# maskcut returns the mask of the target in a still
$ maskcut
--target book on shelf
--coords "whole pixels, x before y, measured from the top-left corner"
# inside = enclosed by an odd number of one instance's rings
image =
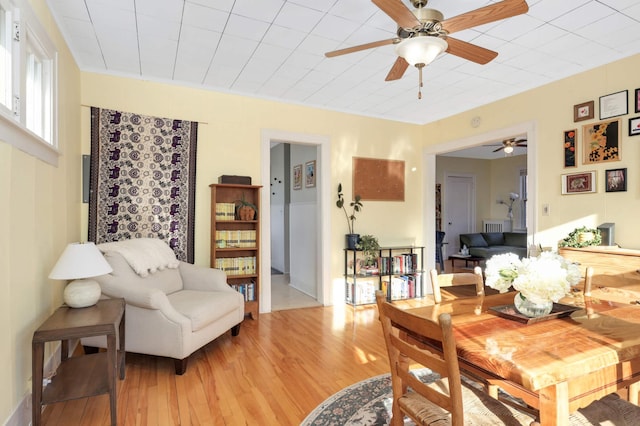
[[[224,271],[228,276],[237,275],[252,275],[256,274],[256,256],[247,256],[245,257],[239,257],[219,258],[215,259],[215,268]]]
[[[256,230],[216,230],[215,237],[215,243],[217,248],[256,248]]]
[[[233,288],[244,296],[245,302],[250,301],[256,301],[255,286],[255,282],[250,281],[245,283],[241,283],[231,284],[232,289]]]
[[[403,253],[405,254],[396,255],[389,257],[383,257],[379,258],[379,266],[382,274],[396,274],[415,273],[418,264],[417,259],[417,253]]]
[[[215,203],[215,214],[216,220],[221,221],[231,221],[235,220],[235,203]]]
[[[378,283],[377,279],[373,280],[371,279],[362,279],[357,281],[357,283],[351,283],[347,288],[347,302],[354,304],[371,304],[376,302],[375,293],[378,288]]]
[[[382,281],[382,291],[392,300],[399,300],[417,297],[421,297],[421,274],[416,275],[409,275],[393,276]]]

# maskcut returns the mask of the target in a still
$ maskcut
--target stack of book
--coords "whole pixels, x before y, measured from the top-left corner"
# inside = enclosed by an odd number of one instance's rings
[[[256,256],[249,256],[247,257],[216,258],[215,263],[215,268],[223,270],[228,275],[256,275]]]
[[[382,281],[382,291],[389,296],[391,300],[399,300],[417,297],[421,296],[422,291],[421,274],[416,275],[403,275],[386,279]]]
[[[417,253],[405,253],[404,254],[388,257],[383,257],[379,258],[379,265],[382,274],[397,274],[414,273],[418,264],[417,259]]]
[[[256,230],[216,230],[215,243],[217,248],[256,248]]]
[[[255,294],[255,282],[246,282],[248,283],[232,284],[231,287],[233,288],[244,296],[245,302],[250,301],[256,301]]]
[[[216,203],[215,208],[215,216],[217,221],[231,221],[235,220],[235,203]]]

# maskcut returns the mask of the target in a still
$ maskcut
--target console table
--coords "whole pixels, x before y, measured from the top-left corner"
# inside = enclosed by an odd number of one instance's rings
[[[32,343],[32,370],[33,384],[32,425],[40,425],[42,406],[52,403],[109,393],[110,397],[111,424],[115,426],[117,422],[116,393],[116,378],[119,374],[120,379],[124,380],[125,346],[125,299],[103,299],[93,306],[84,308],[71,308],[65,305],[59,308],[34,332]],[[83,356],[69,357],[69,340],[102,335],[107,336],[107,351]],[[48,342],[61,340],[61,363],[50,383],[43,389],[44,343]]]

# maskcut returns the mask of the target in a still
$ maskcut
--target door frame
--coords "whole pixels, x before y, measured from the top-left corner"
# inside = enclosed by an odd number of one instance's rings
[[[528,121],[500,129],[494,130],[460,139],[456,139],[427,146],[423,150],[423,178],[424,182],[423,191],[423,241],[425,241],[425,261],[426,271],[435,268],[435,245],[434,241],[435,231],[435,198],[436,176],[436,155],[485,144],[489,141],[508,138],[515,134],[525,134],[528,141],[527,151],[528,195],[526,214],[527,212],[527,245],[535,244],[535,237],[537,230],[537,217],[534,213],[538,211],[537,188],[537,175],[538,171],[537,150],[537,125],[535,121]]]
[[[316,174],[318,217],[315,239],[318,245],[317,256],[316,260],[319,267],[317,271],[317,300],[324,306],[332,304],[331,291],[331,286],[325,283],[330,282],[330,268],[331,250],[329,238],[322,238],[331,234],[329,209],[331,205],[330,180],[331,176],[330,140],[329,136],[284,131],[275,129],[261,129],[261,179],[262,183],[261,194],[262,207],[260,214],[261,227],[260,246],[261,251],[260,268],[261,285],[260,294],[260,313],[266,313],[271,312],[271,251],[270,244],[271,240],[270,219],[270,149],[272,143],[304,144],[317,146],[317,170]]]
[[[471,198],[469,201],[470,208],[469,217],[469,232],[476,232],[475,226],[476,208],[476,175],[467,173],[445,172],[444,175],[444,180],[442,184],[442,195],[443,199],[442,206],[442,218],[443,228],[445,225],[445,218],[449,216],[447,210],[447,204],[443,201],[446,201],[448,188],[447,187],[447,182],[449,178],[454,177],[466,178],[471,179],[472,191]],[[451,245],[448,245],[443,256],[448,256],[450,251]]]

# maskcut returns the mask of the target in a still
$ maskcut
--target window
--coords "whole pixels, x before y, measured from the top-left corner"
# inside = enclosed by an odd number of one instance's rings
[[[11,14],[4,4],[0,2],[0,104],[5,107],[9,111],[11,110],[12,84],[12,43],[11,30],[12,26],[11,19]]]
[[[56,116],[57,112],[57,53],[54,45],[30,8],[28,0],[0,0],[0,140],[14,146],[51,164],[56,165],[58,156]]]
[[[36,44],[32,35],[28,33],[25,77],[26,81],[26,90],[24,100],[25,104],[26,122],[26,127],[49,143],[52,143],[51,126],[52,107],[51,102],[52,89],[51,72],[52,60],[48,59],[40,46]]]

